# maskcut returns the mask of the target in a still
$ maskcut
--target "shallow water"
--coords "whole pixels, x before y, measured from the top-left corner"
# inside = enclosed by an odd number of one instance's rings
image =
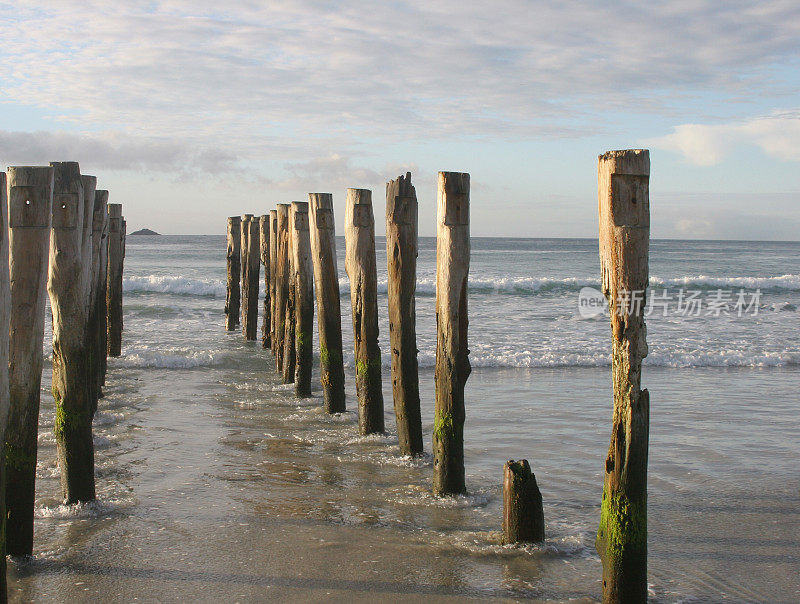
[[[431,460],[399,457],[386,378],[387,436],[358,438],[356,414],[324,415],[319,396],[299,402],[276,378],[270,353],[222,329],[224,246],[221,238],[130,238],[128,242],[124,357],[111,360],[108,389],[95,422],[98,502],[85,507],[59,506],[48,367],[44,373],[38,478],[35,557],[10,562],[11,598],[16,601],[250,601],[268,599],[461,599],[465,596],[593,601],[599,597],[601,566],[593,548],[610,426],[609,326],[606,319],[581,320],[577,315],[577,291],[597,276],[596,241],[482,240],[473,241],[470,341],[476,367],[467,384],[466,462],[469,497],[441,500],[430,496]],[[642,382],[651,392],[649,581],[653,601],[795,601],[800,599],[800,431],[797,396],[800,374],[797,311],[780,309],[800,303],[800,277],[791,272],[800,257],[799,244],[770,244],[653,242],[651,271],[655,278],[702,288],[763,286],[762,311],[755,317],[650,318],[651,357]],[[545,497],[546,544],[522,548],[499,546],[502,462],[523,457],[529,458]],[[433,277],[431,240],[422,240],[418,304],[423,422],[426,446],[430,451],[433,401],[433,299],[425,286]],[[346,283],[343,279],[343,328],[347,345],[352,341]],[[355,407],[351,369],[347,387],[349,408]]]

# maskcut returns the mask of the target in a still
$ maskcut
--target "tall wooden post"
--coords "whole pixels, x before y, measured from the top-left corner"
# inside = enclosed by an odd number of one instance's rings
[[[277,210],[270,210],[269,215],[269,264],[268,268],[269,280],[269,303],[270,321],[269,325],[270,337],[270,348],[274,356],[276,339],[275,335],[276,315],[276,285],[277,245],[278,234],[277,231]]]
[[[241,217],[234,216],[227,219],[227,294],[225,310],[226,316],[226,329],[233,332],[238,324],[239,325],[241,293],[240,283],[241,265]]]
[[[295,316],[295,286],[293,260],[293,241],[296,232],[292,226],[292,205],[289,205],[286,238],[286,256],[285,260],[287,284],[287,293],[284,323],[282,378],[284,384],[294,383],[296,365]]]
[[[119,357],[121,353],[122,325],[122,283],[123,279],[122,266],[122,204],[108,204],[109,220],[107,286],[107,331],[108,335],[107,350],[108,356]],[[55,221],[56,202],[54,193],[54,219]]]
[[[90,387],[91,391],[90,411],[92,415],[96,413],[98,402],[102,395],[102,375],[103,359],[106,354],[105,340],[103,335],[107,329],[105,321],[105,285],[103,268],[107,261],[107,255],[103,253],[107,240],[107,207],[109,192],[105,190],[96,190],[93,204],[91,266],[92,264],[88,329],[90,351],[89,356]]]
[[[415,189],[411,181],[411,173],[386,183],[386,241],[388,272],[388,300],[393,398],[400,450],[403,455],[416,455],[423,452],[423,446],[418,375],[415,303],[416,277],[416,264],[418,252],[418,208]]]
[[[600,525],[596,541],[597,550],[603,563],[603,602],[645,602],[647,598],[647,477],[649,426],[649,392],[641,389],[641,364],[648,351],[643,311],[648,282],[649,228],[649,185],[650,163],[648,150],[620,150],[601,154],[598,163],[599,241],[603,292],[609,302],[612,331],[613,423],[611,441],[606,462]]]
[[[374,238],[374,221],[370,190],[349,188],[347,192],[345,222],[346,269],[350,282],[356,368],[356,388],[359,404],[359,430],[362,435],[384,432],[384,414],[381,378],[381,359],[378,341],[377,274]]]
[[[260,246],[260,260],[264,267],[264,276],[265,294],[263,304],[262,333],[262,348],[266,349],[271,347],[271,338],[270,325],[271,321],[270,298],[271,294],[270,289],[270,232],[269,215],[262,215],[259,220]]]
[[[8,370],[10,397],[10,413],[5,439],[5,480],[14,487],[6,490],[5,498],[7,513],[6,537],[7,553],[17,556],[31,555],[33,542],[35,477],[43,352],[43,342],[52,205],[53,167],[8,167],[8,192],[11,302]],[[0,280],[4,268],[0,264]],[[5,196],[5,186],[1,190]]]
[[[346,410],[343,367],[340,294],[335,239],[335,230],[332,195],[327,193],[310,193],[309,198],[309,227],[317,306],[317,317],[320,345],[320,374],[323,391],[324,408],[329,413],[340,413]]]
[[[314,307],[313,286],[313,273],[310,244],[308,206],[308,202],[293,202],[290,211],[290,227],[292,231],[292,279],[294,295],[294,311],[296,362],[294,379],[295,393],[298,397],[311,397],[311,381],[313,362],[313,311]]]
[[[288,224],[289,204],[277,204],[277,236],[275,288],[276,301],[275,306],[275,333],[274,337],[276,370],[283,376],[285,326],[289,281],[288,250]]]
[[[437,341],[435,375],[435,413],[433,438],[434,460],[434,473],[433,490],[437,496],[466,493],[464,462],[463,431],[465,418],[464,387],[471,370],[468,355],[468,280],[470,253],[469,210],[470,177],[468,173],[440,172],[438,176],[437,231],[437,278],[436,297]]]
[[[5,444],[10,408],[9,383],[9,327],[11,310],[9,264],[9,237],[8,200],[6,174],[0,171],[0,328],[0,378],[0,444]],[[7,602],[6,560],[6,484],[12,484],[11,490],[16,490],[17,484],[8,481],[7,473],[14,470],[6,467],[6,448],[4,445],[0,454],[0,601]],[[14,459],[11,453],[8,466],[13,466]],[[23,465],[30,464],[30,459],[23,459]],[[34,455],[34,473],[35,471],[35,453]]]
[[[504,544],[527,542],[533,543],[545,541],[545,531],[542,496],[528,462],[524,459],[519,461],[510,460],[504,464],[503,501],[503,517],[502,528]]]
[[[256,340],[257,334],[258,308],[260,249],[259,220],[250,214],[242,216],[242,327],[245,338],[252,341]]]
[[[61,485],[63,497],[67,504],[95,500],[94,459],[90,405],[85,328],[87,316],[81,275],[82,269],[83,190],[77,161],[51,163],[54,169],[53,210],[48,283],[47,287],[51,303],[53,322],[53,393],[56,404],[56,414],[54,430],[57,444],[58,464],[61,470]]]
[[[124,321],[123,302],[124,290],[123,286],[124,264],[126,253],[127,227],[127,223],[123,215],[122,217],[121,224],[121,259],[119,273],[119,293],[118,307],[119,319],[120,341],[121,343],[121,335],[124,331]]]
[[[106,382],[108,354],[108,300],[107,296],[108,288],[108,258],[110,234],[110,218],[108,210],[108,202],[106,198],[103,210],[103,234],[101,238],[100,254],[99,258],[100,282],[98,293],[99,340],[100,360],[100,373],[98,395],[103,397],[102,388]]]

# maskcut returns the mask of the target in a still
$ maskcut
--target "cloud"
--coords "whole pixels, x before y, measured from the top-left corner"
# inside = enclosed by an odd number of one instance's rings
[[[134,170],[186,174],[206,173],[217,174],[236,170],[237,157],[224,150],[212,148],[195,148],[183,143],[155,139],[131,138],[115,133],[85,135],[63,132],[18,132],[0,131],[0,147],[3,165],[45,165],[52,161],[79,160],[84,168],[92,170]]]
[[[785,161],[800,162],[800,109],[790,112],[782,112],[738,122],[722,124],[685,124],[677,126],[671,134],[645,141],[648,146],[678,152],[691,162],[700,166],[709,166],[719,164],[729,154],[736,150],[749,146],[756,146],[770,156]]]
[[[394,2],[299,0],[289,3],[263,3],[242,0],[220,3],[177,0],[109,4],[95,0],[63,0],[59,2],[25,2],[3,7],[14,25],[0,29],[0,44],[5,64],[0,99],[49,109],[62,119],[141,136],[174,138],[235,149],[235,155],[264,156],[284,141],[332,140],[358,147],[358,140],[454,140],[476,136],[513,138],[586,135],[608,127],[598,117],[615,110],[657,113],[672,105],[670,91],[685,94],[712,88],[738,96],[766,83],[762,68],[796,57],[800,35],[800,6],[795,2],[659,2],[622,6],[585,0],[568,3],[532,3],[527,0],[498,0],[493,3],[409,0]]]

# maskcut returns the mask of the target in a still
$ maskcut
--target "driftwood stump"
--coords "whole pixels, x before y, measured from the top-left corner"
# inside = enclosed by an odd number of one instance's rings
[[[271,339],[270,324],[271,320],[270,299],[270,232],[269,215],[262,215],[259,220],[260,246],[260,257],[261,263],[264,267],[264,278],[265,294],[263,304],[262,333],[262,348],[266,349],[271,347]]]
[[[227,218],[227,293],[225,310],[226,318],[226,329],[233,332],[239,323],[241,296],[240,280],[241,268],[241,217],[236,216]]]
[[[269,279],[268,289],[270,320],[269,324],[270,340],[270,348],[274,356],[275,353],[275,334],[276,312],[275,308],[276,300],[276,275],[277,253],[277,210],[270,210],[268,217],[269,223],[269,266],[264,268],[268,269]]]
[[[108,225],[106,208],[109,194],[108,190],[96,190],[94,199],[92,225],[90,291],[88,329],[90,397],[90,411],[93,417],[96,412],[99,399],[102,395],[102,377],[103,359],[106,354],[105,340],[103,335],[106,331],[105,292],[104,267],[107,261],[107,253],[103,253],[107,243],[107,233]]]
[[[122,204],[108,204],[109,220],[108,255],[107,284],[107,331],[108,335],[107,354],[111,357],[119,357],[121,353],[122,325],[122,288],[123,274],[122,269],[123,265],[122,248]],[[54,219],[57,208],[55,206],[56,201],[54,193]]]
[[[416,277],[416,264],[418,252],[418,209],[415,189],[411,182],[411,173],[386,183],[386,241],[388,272],[388,298],[392,389],[400,452],[405,455],[416,455],[423,452],[423,446],[418,375],[415,303]]]
[[[290,228],[292,232],[292,255],[291,270],[292,290],[294,294],[294,315],[296,360],[294,380],[296,397],[311,397],[311,381],[313,362],[313,311],[314,307],[313,286],[313,271],[311,259],[308,206],[308,202],[293,202],[290,211]]]
[[[47,287],[50,299],[53,319],[53,393],[56,404],[55,433],[61,478],[62,495],[67,504],[95,500],[94,461],[88,375],[88,358],[85,335],[86,319],[85,289],[82,277],[83,189],[77,162],[58,162],[50,164],[54,169],[52,224],[48,282]]]
[[[7,514],[6,535],[7,553],[17,556],[31,555],[33,546],[35,475],[37,456],[41,380],[43,361],[43,342],[52,205],[53,167],[8,167],[9,246],[10,286],[11,303],[8,370],[10,397],[10,413],[5,439],[5,461],[7,490],[5,496]],[[4,197],[6,187],[0,187]]]
[[[274,337],[276,370],[283,376],[286,311],[288,303],[289,277],[288,232],[288,224],[289,204],[277,204],[277,224],[275,294],[276,298],[275,307],[275,333]]]
[[[543,506],[542,497],[534,475],[527,460],[514,461],[510,460],[504,464],[503,501],[503,543],[508,544],[525,542],[536,543],[544,541],[545,536]]]
[[[0,172],[0,327],[0,398],[0,444],[5,444],[10,407],[9,384],[9,325],[11,310],[9,267],[9,233],[8,210],[8,191],[5,173]],[[16,490],[16,484],[8,481],[7,473],[11,468],[6,468],[6,445],[0,451],[0,601],[7,602],[6,553],[6,489],[9,484],[11,491]],[[9,457],[10,465],[14,463],[13,452]]]
[[[362,435],[384,432],[384,408],[381,378],[381,359],[378,341],[377,274],[374,238],[374,221],[370,190],[352,188],[347,190],[345,221],[346,267],[350,282],[356,368],[356,388],[359,405],[359,430]]]
[[[649,392],[641,389],[641,364],[648,351],[644,318],[644,304],[648,282],[649,230],[649,185],[650,163],[648,150],[610,151],[599,157],[598,169],[599,217],[599,239],[603,292],[609,302],[612,331],[613,422],[611,441],[606,461],[601,516],[596,545],[603,564],[603,602],[645,602],[647,598],[647,477],[649,426]]]
[[[433,491],[437,496],[466,493],[465,479],[463,431],[465,417],[464,386],[471,371],[467,339],[468,325],[468,280],[470,253],[469,210],[470,177],[467,173],[440,172],[438,176],[436,313],[437,321],[437,341],[435,375],[435,413],[433,439],[434,461]]]
[[[340,413],[346,410],[341,322],[340,294],[335,239],[335,231],[332,195],[327,193],[310,193],[309,198],[309,224],[312,259],[316,297],[318,330],[320,343],[320,376],[323,392],[324,409],[329,413]]]

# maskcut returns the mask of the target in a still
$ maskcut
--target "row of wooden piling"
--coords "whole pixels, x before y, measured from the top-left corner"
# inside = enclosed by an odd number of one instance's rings
[[[332,194],[310,193],[308,202],[285,203],[259,218],[249,214],[228,218],[228,287],[226,307],[226,327],[233,332],[240,321],[245,339],[255,340],[259,289],[259,262],[265,266],[265,299],[263,308],[262,345],[273,352],[276,368],[284,383],[294,383],[297,397],[311,396],[313,320],[315,296],[320,347],[320,375],[324,409],[331,414],[346,410],[340,302]],[[463,462],[464,386],[470,370],[467,345],[467,277],[469,265],[469,174],[443,172],[439,174],[437,280],[437,323],[438,335],[434,445],[434,491],[440,495],[466,493]],[[418,242],[418,205],[410,173],[386,183],[386,210],[392,388],[400,449],[404,455],[419,455],[423,450],[416,340],[415,291]],[[365,189],[348,189],[345,207],[345,266],[350,282],[359,431],[363,435],[385,432],[378,324],[377,278],[372,191]]]
[[[603,600],[607,602],[645,602],[647,595],[647,525],[646,486],[650,396],[641,387],[641,363],[647,351],[642,305],[625,306],[625,295],[646,290],[648,282],[649,215],[649,153],[645,150],[612,151],[599,157],[598,196],[603,291],[609,302],[613,333],[612,364],[614,403],[612,438],[606,463],[600,525],[595,543],[603,563]],[[240,283],[244,337],[254,341],[259,282],[257,256],[265,267],[265,293],[262,346],[271,349],[284,383],[294,382],[297,397],[310,396],[312,305],[311,270],[316,293],[320,346],[320,365],[325,411],[336,414],[345,410],[340,305],[332,195],[312,192],[307,203],[278,204],[277,209],[257,219],[250,215],[228,218],[228,289],[226,325],[232,331],[239,322]],[[470,181],[467,173],[439,172],[437,202],[435,414],[433,436],[434,471],[433,490],[438,496],[466,493],[463,429],[465,418],[464,387],[471,370],[468,354],[469,193]],[[401,453],[412,456],[423,451],[418,376],[415,305],[418,205],[409,173],[386,184],[386,219],[392,391]],[[345,209],[346,270],[350,281],[360,434],[384,432],[378,321],[374,225],[371,191],[348,188]],[[510,461],[504,466],[503,542],[543,541],[544,537],[542,496],[527,460]]]
[[[92,422],[105,381],[107,356],[120,356],[122,325],[122,280],[126,227],[120,204],[108,204],[109,191],[97,188],[97,177],[81,174],[78,162],[54,162],[47,166],[10,167],[0,176],[0,327],[0,368],[0,434],[3,438],[0,485],[5,484],[5,491],[0,498],[0,519],[6,523],[0,541],[8,554],[20,556],[32,555],[35,485],[45,312],[45,293],[49,294],[52,317],[52,390],[56,405],[54,430],[64,503],[88,502],[95,499],[94,457]],[[0,598],[6,594],[5,554],[0,558]]]

